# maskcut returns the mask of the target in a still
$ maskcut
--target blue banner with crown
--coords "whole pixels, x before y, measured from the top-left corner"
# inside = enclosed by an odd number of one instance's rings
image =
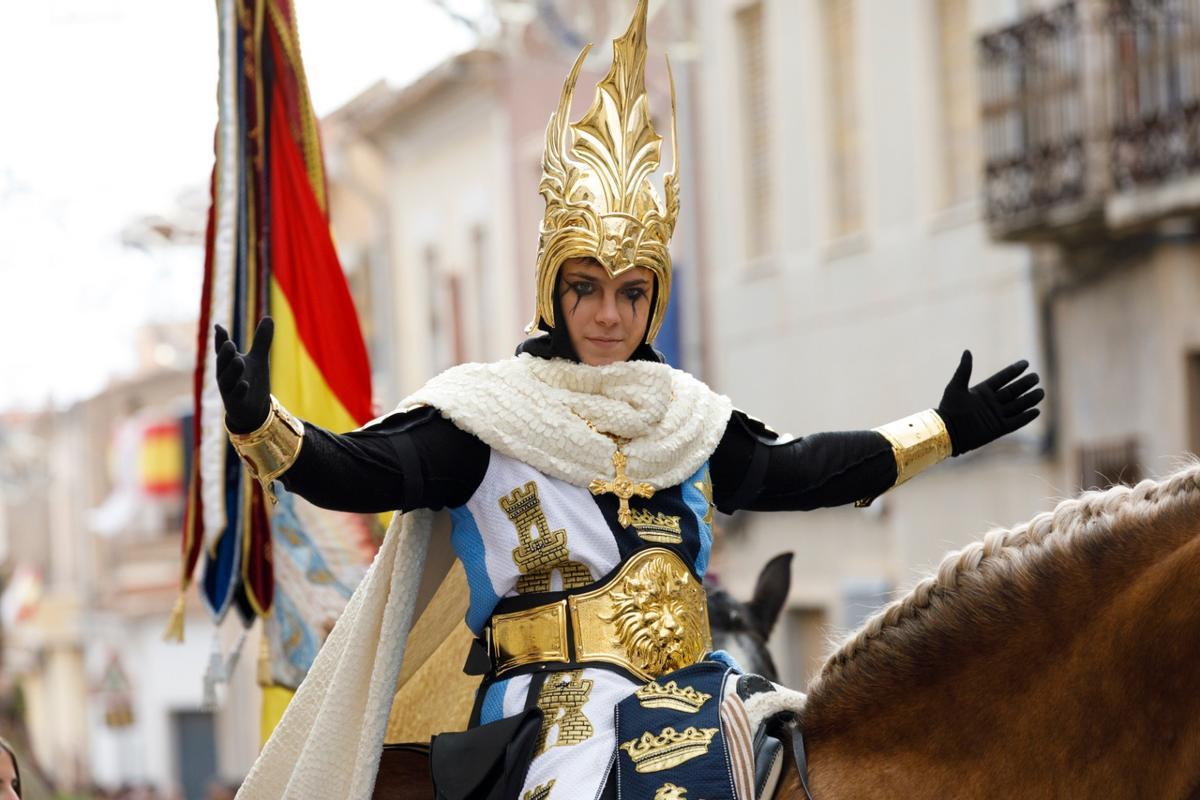
[[[653,680],[618,704],[616,711],[617,767],[620,797],[666,800],[706,800],[737,797],[727,747],[721,732],[720,708],[725,679],[731,670],[723,663],[704,661]]]

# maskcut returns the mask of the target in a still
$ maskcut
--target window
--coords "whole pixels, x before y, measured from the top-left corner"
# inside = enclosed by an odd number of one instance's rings
[[[1187,409],[1189,418],[1188,445],[1189,449],[1193,454],[1200,455],[1200,350],[1187,354]]]
[[[944,208],[972,199],[978,194],[982,167],[978,116],[977,77],[970,23],[970,6],[968,0],[937,0],[938,87],[940,93],[942,173],[941,201]]]
[[[1017,219],[1061,204],[1077,202],[1085,191],[1084,122],[1082,87],[1082,29],[1073,2],[1067,2],[1004,29],[980,37],[978,44],[980,105],[984,169],[986,174],[987,216],[994,222]]]
[[[1110,29],[1111,57],[1114,67],[1110,104],[1114,143],[1114,179],[1120,188],[1159,181],[1176,174],[1200,170],[1200,159],[1191,138],[1200,96],[1200,0],[1111,0],[1106,21]]]
[[[471,227],[471,271],[474,277],[474,300],[471,314],[473,325],[473,343],[474,357],[481,361],[489,360],[487,320],[492,318],[496,299],[494,285],[496,264],[489,262],[487,250],[487,232],[481,224]]]
[[[854,0],[823,0],[823,23],[826,52],[826,100],[828,112],[831,157],[830,166],[832,236],[838,238],[857,232],[862,228],[861,159],[860,124],[858,114],[858,99],[857,56],[855,42]]]
[[[450,318],[450,328],[453,363],[458,364],[467,361],[466,344],[466,337],[463,324],[464,320],[461,284],[458,275],[452,273],[445,276],[445,292],[448,298]]]
[[[447,326],[445,316],[452,311],[446,299],[438,250],[430,244],[424,251],[425,268],[429,357],[432,372],[439,372],[451,365],[449,345],[446,330]]]
[[[760,0],[749,4],[737,11],[735,19],[741,75],[741,103],[739,109],[743,127],[743,160],[745,203],[744,227],[747,257],[756,259],[768,254],[771,248],[771,171],[769,102],[765,29],[763,4]]]
[[[1080,489],[1106,489],[1118,484],[1134,485],[1142,478],[1143,472],[1138,455],[1138,441],[1134,438],[1113,441],[1082,446],[1079,450]]]

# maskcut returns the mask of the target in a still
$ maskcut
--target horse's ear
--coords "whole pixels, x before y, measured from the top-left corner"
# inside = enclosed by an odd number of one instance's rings
[[[753,597],[747,604],[764,639],[768,638],[786,601],[790,589],[792,552],[785,552],[774,557],[764,566],[758,577]]]

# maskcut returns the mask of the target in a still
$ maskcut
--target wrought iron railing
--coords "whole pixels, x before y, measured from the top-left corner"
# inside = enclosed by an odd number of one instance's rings
[[[1200,171],[1200,0],[1109,0],[1106,21],[1113,71],[1111,106],[1111,164],[1114,187],[1122,190],[1161,182]]]
[[[1200,0],[1072,0],[1050,10],[1027,16],[1016,24],[980,37],[978,44],[982,108],[986,212],[993,229],[1012,237],[1054,225],[1051,212],[1067,206],[1081,211],[1070,218],[1077,222],[1083,211],[1101,209],[1107,197],[1200,174]]]
[[[1081,92],[1080,29],[1074,1],[1024,19],[1020,23],[982,37],[979,41],[986,208],[989,219],[998,221],[1045,210],[1083,197],[1085,187],[1084,131]]]

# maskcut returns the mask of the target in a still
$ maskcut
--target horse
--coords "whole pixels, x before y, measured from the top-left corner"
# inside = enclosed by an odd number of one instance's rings
[[[1200,513],[1200,461],[1162,479],[1085,493],[1012,528],[991,530],[983,539],[947,556],[934,574],[879,611],[836,649],[807,688],[807,697],[788,709],[807,755],[807,789],[790,766],[773,796],[821,800],[1019,796],[1032,799],[1089,796],[1200,799]],[[420,797],[417,793],[380,794],[376,797]]]
[[[706,580],[707,602],[713,649],[727,652],[745,672],[760,675],[772,681],[778,681],[778,671],[767,645],[770,635],[785,604],[790,587],[793,553],[785,552],[774,557],[764,565],[757,578],[753,595],[748,602],[738,601],[717,585]]]
[[[872,617],[834,652],[808,687],[808,699],[797,712],[808,755],[809,787],[814,800],[1020,796],[1024,798],[1125,797],[1200,799],[1200,463],[1193,463],[1164,479],[1086,493],[1013,528],[991,530],[982,540],[947,556],[934,574]]]

